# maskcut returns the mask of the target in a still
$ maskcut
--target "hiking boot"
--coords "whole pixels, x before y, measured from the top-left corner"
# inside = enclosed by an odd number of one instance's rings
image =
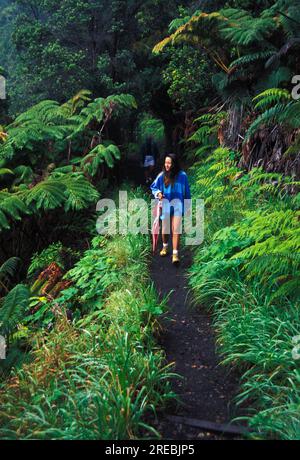
[[[179,258],[178,254],[173,254],[172,257],[172,262],[173,264],[178,265],[180,261]]]
[[[161,256],[163,257],[168,255],[168,249],[169,248],[165,247],[160,251],[160,256]]]

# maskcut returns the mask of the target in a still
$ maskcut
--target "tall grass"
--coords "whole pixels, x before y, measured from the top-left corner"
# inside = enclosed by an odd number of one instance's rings
[[[243,375],[241,391],[236,403],[248,405],[248,423],[254,431],[254,438],[300,439],[300,362],[292,353],[294,346],[293,337],[300,335],[300,316],[299,289],[300,259],[298,255],[300,247],[298,198],[287,193],[289,178],[279,178],[274,185],[272,175],[256,169],[247,174],[233,174],[231,156],[227,149],[218,149],[212,155],[192,168],[192,189],[194,196],[205,199],[206,206],[205,239],[203,245],[195,250],[193,264],[189,273],[189,282],[192,287],[195,305],[201,305],[212,310],[218,341],[218,348],[223,358],[223,362],[237,367]]]
[[[157,319],[165,308],[165,302],[160,302],[149,278],[147,262],[149,244],[146,236],[139,235],[125,237],[117,236],[113,238],[98,236],[93,238],[91,247],[66,276],[73,281],[72,291],[70,295],[63,294],[56,302],[56,322],[51,332],[39,331],[34,338],[31,362],[15,372],[13,376],[1,387],[0,438],[5,439],[131,439],[142,437],[160,437],[156,430],[146,422],[148,414],[154,412],[174,396],[169,384],[173,374],[170,366],[165,364],[164,354],[157,346],[153,337],[157,327]],[[68,298],[68,306],[81,313],[72,323],[66,319],[64,298]]]

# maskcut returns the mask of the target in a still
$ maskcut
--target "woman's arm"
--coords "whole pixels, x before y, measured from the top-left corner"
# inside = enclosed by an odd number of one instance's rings
[[[187,175],[185,173],[184,186],[184,200],[190,200],[186,202],[184,202],[184,214],[187,216],[189,216],[191,211],[191,195],[190,188]]]
[[[185,197],[183,198],[187,199],[191,199],[191,195],[190,188],[187,175],[185,175]]]
[[[162,192],[163,186],[163,175],[164,174],[160,173],[153,182],[150,187],[151,191],[155,198],[158,198],[159,193],[164,193]]]

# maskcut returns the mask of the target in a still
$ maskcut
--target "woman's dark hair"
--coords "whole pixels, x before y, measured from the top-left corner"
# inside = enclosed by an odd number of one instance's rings
[[[164,182],[165,186],[167,186],[171,183],[173,186],[174,184],[177,176],[181,169],[177,155],[172,153],[170,154],[166,154],[164,158],[163,173],[164,171]],[[171,158],[172,162],[170,170],[167,172],[165,168],[165,160],[167,157]]]

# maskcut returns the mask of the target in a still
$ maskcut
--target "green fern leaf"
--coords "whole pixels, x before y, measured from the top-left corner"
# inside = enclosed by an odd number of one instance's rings
[[[59,179],[55,180],[64,186],[65,190],[64,195],[65,199],[64,208],[67,213],[70,210],[80,210],[85,208],[91,204],[96,202],[99,197],[99,193],[86,178],[82,175],[69,174],[63,176]]]
[[[21,259],[17,257],[11,257],[3,263],[0,267],[0,277],[13,276],[19,263]]]
[[[25,198],[27,205],[34,205],[36,209],[44,209],[42,210],[54,209],[62,205],[65,199],[65,187],[62,183],[57,180],[53,180],[49,179],[38,184],[31,189],[27,194]]]
[[[2,305],[0,308],[0,329],[5,335],[11,331],[16,325],[19,322],[24,318],[26,309],[29,304],[29,299],[30,295],[28,287],[22,284],[19,284],[13,288],[2,301]]]

